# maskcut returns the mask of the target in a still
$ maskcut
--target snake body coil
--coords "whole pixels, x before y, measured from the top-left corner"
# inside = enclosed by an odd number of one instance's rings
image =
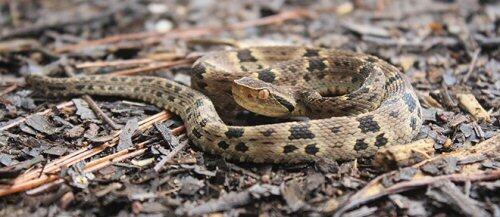
[[[184,121],[190,139],[205,151],[221,155],[227,159],[253,162],[294,163],[314,160],[318,158],[328,158],[336,160],[349,160],[357,157],[373,155],[377,149],[386,146],[407,143],[416,135],[422,122],[420,105],[410,83],[395,67],[373,56],[343,51],[297,47],[256,47],[231,51],[214,52],[199,59],[193,66],[192,85],[196,90],[166,79],[145,76],[129,77],[89,76],[74,78],[52,78],[44,76],[29,75],[27,80],[35,89],[40,90],[49,96],[90,95],[116,96],[142,100],[178,114]],[[253,126],[228,126],[221,120],[211,99],[218,101],[225,101],[233,95],[242,106],[252,108],[260,100],[275,100],[277,107],[281,105],[284,109],[277,108],[270,113],[281,115],[282,110],[288,115],[309,115],[320,119],[298,122],[291,122]],[[236,86],[227,85],[235,80],[239,81]],[[267,108],[257,108],[256,112],[263,111]],[[300,92],[296,87],[307,89]]]

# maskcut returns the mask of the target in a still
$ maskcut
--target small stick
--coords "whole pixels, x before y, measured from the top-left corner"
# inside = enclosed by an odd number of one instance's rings
[[[1,97],[17,89],[20,86],[16,83],[14,83],[8,87],[1,92],[0,93],[0,97]]]
[[[104,113],[93,99],[88,95],[83,95],[82,98],[83,99],[87,102],[89,106],[97,115],[99,117],[106,122],[109,126],[115,130],[117,130],[121,129],[121,126],[115,123],[109,116]]]
[[[474,70],[475,67],[477,63],[477,60],[481,51],[481,49],[479,48],[475,50],[472,56],[472,59],[467,72],[464,76],[462,81],[465,82],[467,82],[470,76]]]
[[[130,60],[125,60],[107,61],[87,62],[82,63],[78,64],[75,65],[76,68],[81,68],[100,67],[121,66],[137,65],[148,64],[156,61],[152,59],[128,59]]]
[[[107,162],[105,161],[110,161],[117,157],[125,154],[129,152],[134,149],[139,149],[144,147],[147,143],[151,142],[151,140],[147,140],[138,144],[131,148],[122,150],[117,152],[100,158],[93,160],[85,165],[85,170],[96,165],[97,165]]]
[[[227,30],[231,31],[244,29],[250,27],[268,25],[279,23],[281,23],[287,20],[297,19],[305,17],[311,17],[313,13],[317,12],[318,13],[329,12],[329,9],[320,10],[296,9],[285,11],[283,11],[277,14],[254,20],[241,22],[227,26],[217,27],[203,27],[184,29],[176,29],[166,32],[153,32],[124,34],[111,36],[100,39],[86,41],[71,45],[61,47],[55,50],[58,53],[62,53],[83,48],[108,44],[117,43],[121,41],[148,39],[149,44],[150,43],[166,39],[189,38],[198,37],[204,35],[215,34]]]
[[[174,156],[176,155],[182,150],[189,144],[188,140],[186,140],[182,142],[168,153],[162,160],[155,165],[153,169],[157,172],[161,172],[160,171],[165,164],[169,161],[171,161]]]
[[[195,60],[197,58],[186,58],[188,59],[183,59],[181,60],[168,62],[155,65],[151,65],[147,66],[134,68],[132,69],[122,70],[114,72],[108,74],[108,76],[118,76],[131,75],[135,74],[140,73],[155,71],[160,69],[164,69],[176,66],[192,64]]]
[[[92,172],[101,169],[114,163],[116,163],[132,157],[138,156],[146,152],[147,148],[141,148],[139,149],[133,150],[135,149],[125,150],[121,150],[126,152],[119,153],[122,155],[113,158],[108,161],[98,164],[94,165],[90,167],[86,167],[83,172],[87,173],[88,172]]]
[[[21,183],[17,185],[10,186],[9,188],[0,188],[0,197],[11,194],[35,188],[51,181],[57,180],[60,177],[57,175],[52,175],[46,176],[48,175],[42,175],[44,176],[25,182]]]

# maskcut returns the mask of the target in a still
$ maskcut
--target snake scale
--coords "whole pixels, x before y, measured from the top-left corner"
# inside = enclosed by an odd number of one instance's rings
[[[381,147],[408,143],[418,132],[422,123],[421,108],[413,88],[405,76],[397,68],[378,58],[370,55],[337,50],[287,46],[257,47],[225,51],[212,52],[198,59],[192,66],[192,88],[161,78],[144,76],[124,77],[115,77],[98,75],[67,78],[54,78],[37,75],[29,75],[26,80],[33,88],[53,97],[85,94],[123,97],[145,101],[175,113],[183,119],[190,139],[203,150],[233,160],[260,163],[295,163],[327,158],[335,160],[350,160],[358,157],[371,156]],[[314,116],[308,120],[250,126],[231,126],[222,121],[213,102],[228,100],[233,97],[241,106],[258,113],[275,117],[301,115]],[[270,108],[263,107],[262,104],[269,104]]]

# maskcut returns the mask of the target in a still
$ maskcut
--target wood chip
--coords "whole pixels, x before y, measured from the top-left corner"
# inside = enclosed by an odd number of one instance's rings
[[[135,133],[138,128],[138,120],[135,118],[133,118],[128,121],[120,134],[119,139],[119,143],[117,147],[118,151],[123,150],[129,148],[133,146],[132,139],[133,134]]]
[[[374,165],[381,166],[387,170],[392,168],[399,167],[409,166],[429,158],[433,156],[435,151],[434,146],[436,142],[432,139],[428,138],[415,141],[408,144],[391,146],[378,150],[375,156]]]
[[[426,194],[430,197],[444,204],[450,205],[456,211],[465,215],[466,216],[472,216],[477,217],[486,216],[490,216],[484,209],[478,206],[478,202],[472,199],[463,193],[455,184],[448,180],[443,180],[432,185],[432,189],[430,187]]]
[[[485,121],[489,123],[491,123],[491,118],[489,114],[480,104],[474,96],[475,95],[469,94],[457,94],[458,99],[459,101],[459,105],[473,116],[476,120],[481,121]]]
[[[34,129],[40,132],[44,133],[48,135],[52,135],[59,132],[60,129],[53,126],[49,122],[45,116],[37,114],[34,114],[27,118],[26,123],[28,125]]]

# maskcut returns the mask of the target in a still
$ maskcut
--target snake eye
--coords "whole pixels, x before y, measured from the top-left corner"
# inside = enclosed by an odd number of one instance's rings
[[[270,94],[268,90],[267,89],[263,89],[264,90],[260,90],[258,93],[258,98],[262,100],[268,99]]]

